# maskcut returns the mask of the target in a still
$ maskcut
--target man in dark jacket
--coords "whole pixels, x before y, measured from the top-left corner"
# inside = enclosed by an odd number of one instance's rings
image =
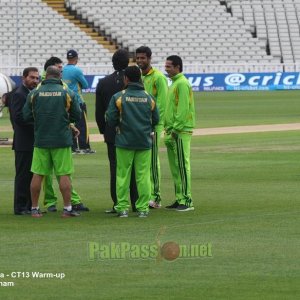
[[[128,66],[129,60],[129,56],[127,51],[123,49],[119,49],[113,54],[112,61],[115,71],[111,74],[100,80],[99,80],[96,91],[96,104],[95,117],[100,133],[104,135],[104,139],[107,146],[107,150],[110,167],[110,191],[112,200],[115,206],[117,204],[116,187],[116,149],[115,144],[116,128],[107,124],[105,120],[105,113],[108,107],[111,97],[116,93],[124,89],[124,69]],[[134,171],[132,174],[130,185],[130,194],[132,209],[135,212],[135,203],[138,197],[138,193],[137,191]],[[115,213],[114,206],[112,209],[106,210],[107,213]]]
[[[32,161],[34,138],[34,130],[33,123],[28,123],[23,120],[22,113],[22,109],[26,101],[26,98],[30,91],[36,87],[39,81],[39,73],[37,68],[30,67],[23,70],[22,85],[15,90],[10,101],[9,106],[10,116],[14,132],[13,141],[13,149],[15,152],[15,168],[14,197],[14,215],[25,215],[30,213],[31,206],[30,183],[32,178],[32,174],[30,170]]]
[[[154,127],[159,123],[159,115],[154,98],[145,91],[143,85],[140,81],[141,77],[140,69],[136,66],[126,67],[124,72],[126,89],[114,95],[110,101],[106,116],[109,125],[118,127],[115,142],[116,146],[117,164],[117,199],[118,203],[115,207],[119,217],[128,217],[128,191],[130,178],[132,171],[132,165],[135,164],[135,171],[137,186],[138,184],[139,197],[136,203],[139,217],[147,217],[149,209],[148,205],[151,192],[150,172],[152,140],[154,133]]]
[[[28,95],[23,110],[23,117],[25,121],[34,121],[34,150],[31,169],[33,176],[31,184],[31,194],[32,204],[31,213],[32,217],[41,217],[42,215],[38,206],[38,202],[42,181],[45,176],[52,174],[53,169],[56,176],[59,176],[59,186],[64,202],[63,217],[72,217],[81,215],[72,209],[71,200],[71,187],[70,176],[74,171],[71,146],[72,146],[72,123],[80,119],[81,110],[73,92],[62,83],[60,70],[54,66],[48,66],[46,73],[46,79],[34,90]]]

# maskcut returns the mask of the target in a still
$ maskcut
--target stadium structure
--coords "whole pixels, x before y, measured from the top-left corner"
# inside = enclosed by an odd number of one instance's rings
[[[9,75],[20,75],[24,67],[36,65],[40,69],[49,57],[56,56],[65,59],[67,50],[73,48],[79,52],[80,64],[86,74],[106,74],[111,72],[111,55],[118,48],[127,48],[134,59],[134,50],[141,45],[148,45],[153,51],[153,65],[162,68],[166,57],[171,54],[178,54],[183,58],[185,71],[193,73],[256,72],[295,72],[299,71],[300,53],[300,36],[299,32],[300,12],[300,0],[188,0],[182,1],[170,0],[164,1],[156,0],[150,1],[136,0],[0,0],[0,28],[2,39],[0,46],[0,72]]]

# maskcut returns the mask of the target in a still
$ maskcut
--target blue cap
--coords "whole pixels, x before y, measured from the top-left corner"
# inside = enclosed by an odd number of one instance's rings
[[[70,59],[78,57],[78,53],[74,50],[72,50],[72,49],[68,51],[67,54],[67,59]]]

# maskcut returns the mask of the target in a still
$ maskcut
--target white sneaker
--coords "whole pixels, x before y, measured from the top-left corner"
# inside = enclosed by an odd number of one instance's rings
[[[150,200],[149,202],[149,206],[152,208],[160,208],[161,206],[162,205],[154,200]]]

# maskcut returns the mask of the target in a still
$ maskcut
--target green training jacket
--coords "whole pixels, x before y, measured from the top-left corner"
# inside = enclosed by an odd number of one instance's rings
[[[37,88],[32,91],[28,94],[26,102],[23,108],[23,117],[25,121],[34,121],[34,146],[40,148],[63,148],[72,146],[72,131],[69,124],[75,122],[80,119],[81,112],[78,101],[76,100],[74,92],[67,88],[60,79],[46,79],[39,84]]]
[[[167,132],[173,131],[178,133],[183,132],[191,132],[195,126],[195,115],[194,100],[193,93],[191,85],[185,76],[181,73],[180,73],[171,78],[172,82],[171,86],[169,88],[167,101],[165,115],[164,127]]]
[[[143,85],[140,83],[129,83],[127,89],[124,90],[113,95],[110,101],[106,115],[106,120],[110,126],[117,126],[115,142],[116,147],[125,148],[135,150],[142,150],[151,149],[152,145],[152,134],[155,125],[157,125],[159,121],[159,113],[155,101],[144,89]]]
[[[157,106],[159,111],[160,119],[158,125],[155,127],[157,128],[158,126],[163,127],[164,123],[164,117],[167,98],[168,88],[168,84],[167,79],[163,73],[157,69],[155,68],[151,68],[149,72],[145,75],[142,75],[142,78],[144,85],[145,90],[154,97]]]

